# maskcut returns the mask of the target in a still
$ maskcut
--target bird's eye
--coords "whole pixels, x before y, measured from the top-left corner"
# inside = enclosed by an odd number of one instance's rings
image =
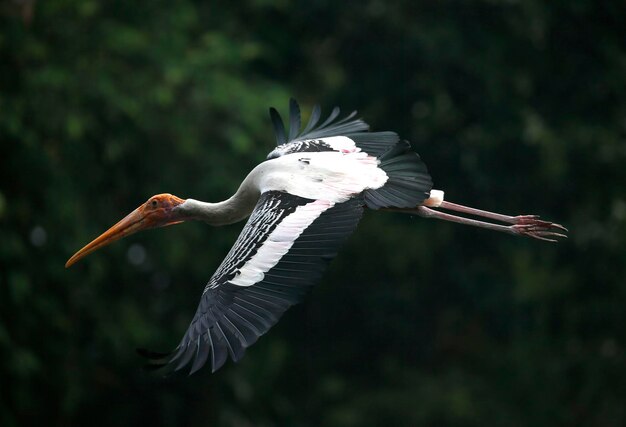
[[[152,200],[151,203],[152,208],[156,208],[158,204],[157,200]]]

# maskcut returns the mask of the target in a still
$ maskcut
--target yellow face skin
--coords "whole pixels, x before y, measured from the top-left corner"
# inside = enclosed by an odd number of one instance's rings
[[[65,267],[68,268],[82,258],[102,247],[122,238],[142,230],[176,224],[184,221],[180,213],[176,212],[174,208],[185,202],[185,200],[171,194],[166,193],[153,196],[146,202],[140,206],[101,235],[74,254],[67,262]]]

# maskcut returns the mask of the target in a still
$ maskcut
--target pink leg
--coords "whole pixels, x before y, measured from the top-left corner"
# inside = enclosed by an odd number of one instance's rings
[[[493,219],[497,221],[518,225],[526,225],[541,226],[560,230],[565,232],[569,231],[566,228],[559,224],[540,220],[538,215],[526,215],[510,216],[491,212],[465,206],[445,201],[443,201],[439,207],[445,209],[482,217]]]
[[[534,215],[512,216],[505,215],[491,212],[469,207],[462,205],[456,204],[451,202],[443,201],[438,207],[445,209],[477,216],[493,219],[497,221],[508,223],[515,224],[519,223],[519,218],[526,218],[533,219],[538,217]]]
[[[454,211],[487,218],[502,222],[513,224],[526,224],[550,226],[553,228],[559,229],[563,231],[567,231],[567,229],[558,224],[556,224],[546,221],[541,221],[539,215],[526,215],[510,216],[482,210],[461,205],[445,201],[443,201],[439,207],[443,209]]]
[[[556,238],[568,238],[564,234],[553,231],[555,229],[566,232],[568,230],[560,225],[538,220],[536,216],[528,215],[513,217],[493,213],[470,208],[466,208],[473,212],[466,212],[514,224],[507,226],[466,218],[438,211],[423,206],[419,206],[411,211],[423,217],[430,218],[434,218],[477,227],[503,232],[510,234],[530,237],[546,241],[557,242]],[[477,214],[476,211],[487,214],[488,215]],[[408,210],[401,210],[404,212],[410,211]],[[442,202],[441,207],[444,207]]]
[[[387,210],[415,214],[428,218],[434,218],[511,234],[530,237],[545,241],[556,242],[556,238],[567,238],[566,235],[558,232],[567,232],[567,229],[561,225],[541,220],[535,215],[528,215],[510,216],[481,210],[444,201],[437,207],[445,209],[487,218],[506,223],[513,224],[508,226],[486,222],[454,215],[438,211],[425,206],[419,206],[415,208],[390,208]]]

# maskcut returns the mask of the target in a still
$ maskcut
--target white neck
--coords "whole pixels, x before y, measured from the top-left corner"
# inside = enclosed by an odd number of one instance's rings
[[[183,216],[189,219],[195,219],[204,221],[211,225],[218,226],[230,224],[238,222],[246,218],[250,215],[256,204],[260,195],[260,192],[249,175],[243,182],[235,194],[225,201],[214,203],[208,203],[192,199],[188,199],[176,208],[183,212]]]

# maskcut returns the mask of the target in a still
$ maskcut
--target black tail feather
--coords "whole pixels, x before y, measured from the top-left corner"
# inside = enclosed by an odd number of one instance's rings
[[[433,184],[425,163],[420,159],[419,155],[412,150],[410,144],[406,141],[400,141],[380,156],[380,167],[388,175],[388,179],[384,186],[378,189],[365,191],[365,201],[367,206],[372,209],[377,209],[390,207],[401,208],[409,208],[418,206],[429,197]]]

